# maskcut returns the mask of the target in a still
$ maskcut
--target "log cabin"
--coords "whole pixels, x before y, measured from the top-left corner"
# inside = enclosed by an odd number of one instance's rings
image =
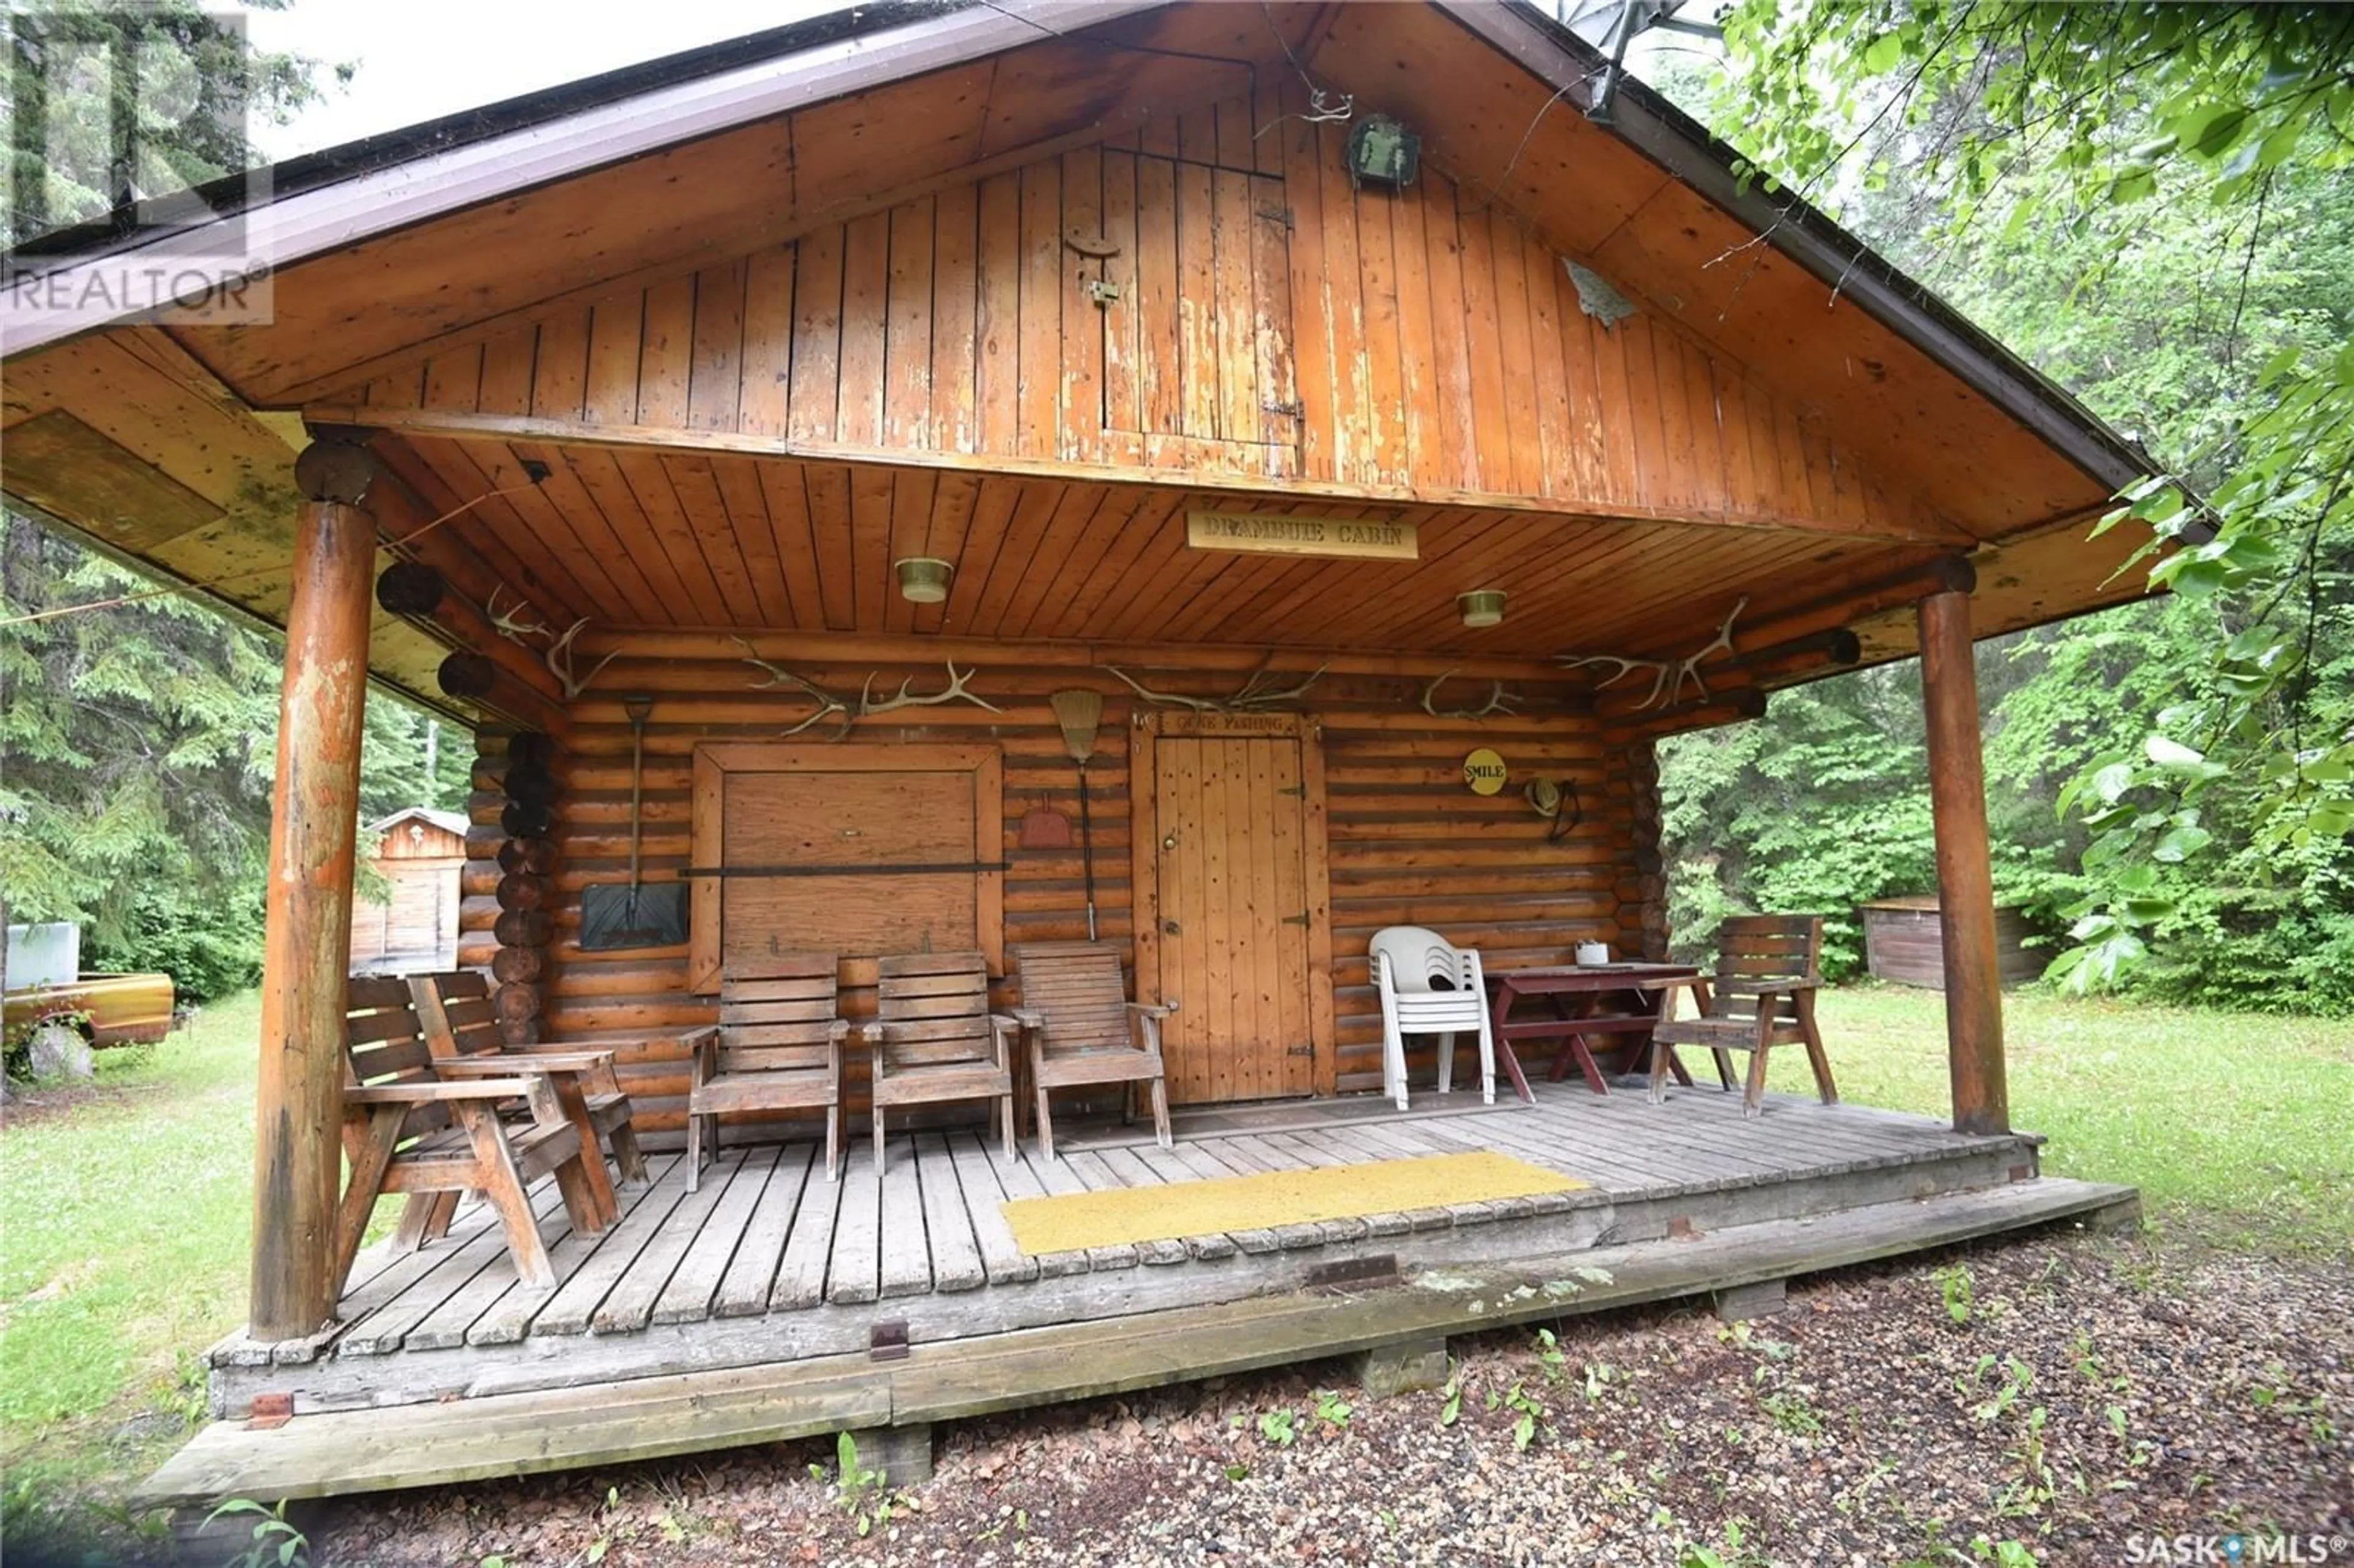
[[[1440,1264],[1486,1281],[1484,1326],[1673,1295],[1760,1290],[1792,1274],[2067,1216],[2128,1215],[2130,1191],[2046,1177],[2007,1102],[1971,642],[2139,595],[2140,525],[2091,529],[2147,461],[2067,396],[1805,203],[1740,178],[1730,151],[1549,16],[1522,4],[954,0],[829,16],[286,164],[210,220],[267,251],[268,311],[230,320],[217,300],[122,320],[88,305],[107,275],[189,237],[138,233],[25,257],[5,313],[5,485],[10,503],[285,636],[248,1323],[211,1352],[214,1424],[140,1494],[151,1505],[316,1496],[934,1420],[1340,1352],[1411,1363],[1471,1319],[1462,1297],[1416,1284]],[[1388,1116],[1370,938],[1386,926],[1432,927],[1501,970],[1666,954],[1656,743],[1758,714],[1777,688],[1915,654],[1923,659],[1954,1091],[1951,1123],[1776,1097],[1755,1122],[1712,1088],[1596,1095],[1574,1081]],[[361,709],[370,685],[419,702],[480,737],[457,960],[488,973],[511,1048],[610,1051],[652,1164],[609,1230],[574,1233],[551,1187],[535,1199],[558,1283],[529,1287],[480,1213],[416,1252],[372,1251],[339,1278],[345,976]],[[893,1124],[907,1152],[829,1181],[809,1119],[732,1115],[696,1192],[681,1165],[691,1053],[726,970],[781,952],[831,951],[854,1030],[892,955],[980,951],[1001,1011],[1020,1003],[1009,955],[1027,943],[1114,943],[1137,1001],[1161,1003],[1173,1148],[1077,1117],[1062,1158],[998,1158],[969,1106]],[[1006,1229],[1007,1201],[1484,1150],[1564,1171],[1578,1188],[1034,1255]],[[685,927],[614,945],[583,929],[588,889],[670,889]],[[863,1115],[867,1054],[851,1049],[844,1097]],[[1056,696],[1076,691],[1097,723],[1068,735]]]

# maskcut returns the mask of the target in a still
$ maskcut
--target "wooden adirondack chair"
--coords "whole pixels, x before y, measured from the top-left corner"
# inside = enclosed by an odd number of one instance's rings
[[[343,1130],[349,1173],[337,1217],[336,1280],[346,1279],[379,1195],[398,1192],[409,1196],[394,1243],[408,1251],[445,1230],[458,1192],[477,1192],[498,1211],[521,1278],[536,1288],[552,1287],[557,1280],[525,1190],[530,1181],[553,1171],[575,1229],[593,1235],[606,1228],[583,1170],[581,1133],[562,1108],[547,1075],[522,1072],[452,1082],[438,1074],[405,980],[391,977],[353,980],[348,995]],[[530,1121],[511,1126],[499,1116],[500,1105],[516,1099],[530,1107]]]
[[[987,1098],[993,1100],[992,1120],[1001,1133],[1006,1160],[1015,1158],[1014,1102],[1010,1039],[1020,1027],[1013,1018],[989,1012],[987,959],[979,952],[918,954],[882,959],[879,965],[877,1018],[863,1031],[871,1048],[874,1159],[878,1178],[883,1171],[886,1108],[915,1104]]]
[[[838,957],[831,953],[794,953],[758,960],[727,969],[722,976],[721,1021],[686,1037],[694,1058],[688,1112],[688,1192],[697,1190],[706,1136],[715,1157],[718,1148],[720,1113],[732,1110],[822,1108],[826,1126],[826,1169],[830,1180],[838,1179],[842,1161],[842,1048],[849,1025],[838,1016]]]
[[[1026,1036],[1039,1142],[1045,1158],[1055,1157],[1049,1092],[1055,1087],[1123,1084],[1127,1118],[1133,1121],[1137,1086],[1148,1085],[1159,1143],[1170,1148],[1172,1136],[1160,1040],[1161,1021],[1171,1015],[1168,1007],[1128,1001],[1117,948],[1105,943],[1065,942],[1021,945],[1013,948],[1023,1000],[1013,1014]]]
[[[610,1150],[624,1181],[644,1181],[648,1174],[633,1127],[631,1106],[616,1075],[611,1051],[593,1049],[509,1051],[497,1026],[487,982],[479,972],[463,970],[408,977],[422,1033],[441,1077],[461,1079],[517,1073],[546,1074],[566,1112],[581,1132],[585,1150]],[[600,1154],[583,1162],[592,1192],[610,1220],[619,1216],[618,1202]]]
[[[1815,1017],[1822,920],[1817,916],[1755,916],[1730,918],[1719,928],[1718,961],[1712,983],[1692,987],[1702,1015],[1691,1020],[1669,1020],[1674,989],[1662,991],[1662,1022],[1654,1028],[1649,1087],[1652,1102],[1661,1102],[1676,1045],[1703,1046],[1719,1054],[1742,1049],[1752,1053],[1744,1094],[1744,1116],[1760,1115],[1770,1046],[1786,1044],[1805,1044],[1822,1104],[1839,1103],[1831,1071]]]

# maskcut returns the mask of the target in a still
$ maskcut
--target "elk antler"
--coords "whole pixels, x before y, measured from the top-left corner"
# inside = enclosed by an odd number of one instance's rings
[[[1728,613],[1712,641],[1693,653],[1680,661],[1640,659],[1614,655],[1561,656],[1559,662],[1565,669],[1597,664],[1614,664],[1618,668],[1596,687],[1605,689],[1636,670],[1649,670],[1655,673],[1652,687],[1638,709],[1671,705],[1681,698],[1682,685],[1689,679],[1704,699],[1711,694],[1699,666],[1712,654],[1720,651],[1734,652],[1733,628],[1748,602],[1744,595]]]
[[[858,717],[852,705],[801,675],[759,656],[754,644],[740,636],[732,639],[746,651],[743,661],[765,673],[768,679],[754,683],[753,690],[783,688],[800,692],[818,703],[818,708],[799,723],[781,732],[784,736],[798,735],[832,717],[840,720],[833,739],[841,739]]]
[[[1474,720],[1496,714],[1511,715],[1516,712],[1522,699],[1508,692],[1500,680],[1491,682],[1491,693],[1487,702],[1478,709],[1457,710],[1437,710],[1434,705],[1435,694],[1457,672],[1451,669],[1428,683],[1422,694],[1420,705],[1424,711],[1435,718],[1456,720]]]
[[[911,694],[912,678],[904,680],[895,696],[877,701],[870,695],[875,676],[870,675],[862,689],[855,717],[866,717],[908,706],[938,705],[957,700],[967,701],[991,713],[1002,713],[1002,709],[968,691],[965,684],[977,673],[977,669],[959,674],[952,661],[948,661],[949,685],[939,692],[928,694]]]

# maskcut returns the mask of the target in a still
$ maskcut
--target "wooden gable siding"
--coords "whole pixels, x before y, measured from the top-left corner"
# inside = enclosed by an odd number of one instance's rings
[[[789,450],[940,453],[1302,479],[1439,498],[1532,497],[1586,514],[1807,524],[1891,538],[1969,543],[1951,524],[1868,471],[1820,418],[1778,396],[1741,363],[1648,308],[1607,329],[1583,310],[1564,260],[1515,215],[1436,171],[1400,197],[1353,189],[1341,166],[1344,128],[1276,116],[1271,98],[1255,116],[1242,100],[928,195],[715,265],[555,313],[483,343],[456,347],[323,400],[338,418],[400,408],[768,439]]]
[[[1531,686],[1528,716],[1441,721],[1420,710],[1420,679],[1325,676],[1305,705],[1320,722],[1328,794],[1328,843],[1336,1011],[1334,1069],[1342,1090],[1379,1086],[1379,1017],[1364,956],[1372,933],[1386,924],[1427,923],[1482,949],[1495,967],[1565,960],[1579,939],[1639,951],[1649,913],[1638,869],[1638,783],[1649,751],[1564,708],[1571,688]],[[545,1024],[548,1040],[613,1043],[642,1127],[681,1129],[687,1066],[675,1035],[716,1017],[715,1000],[687,991],[687,948],[586,953],[578,948],[580,887],[627,877],[631,736],[615,693],[649,692],[657,697],[646,740],[643,858],[648,877],[662,881],[688,864],[692,752],[700,741],[769,741],[808,712],[807,702],[748,688],[754,673],[729,662],[627,657],[615,662],[577,705],[568,746],[557,760],[556,923]],[[960,705],[921,710],[921,724],[861,726],[843,747],[995,743],[1002,751],[1004,943],[1082,938],[1086,933],[1079,849],[1023,849],[1019,818],[1043,802],[1077,821],[1076,777],[1046,701],[1049,692],[1076,683],[1108,688],[1097,748],[1089,768],[1099,932],[1131,959],[1129,728],[1136,704],[1112,682],[1064,666],[984,664],[971,687],[1005,712]],[[504,742],[485,732],[462,916],[461,962],[485,965],[493,955]],[[1557,844],[1517,793],[1536,774],[1575,783],[1585,820]],[[885,690],[911,675],[921,691],[939,684],[938,667],[795,664],[791,667],[831,689],[854,689],[873,671]],[[1496,798],[1475,797],[1460,783],[1461,757],[1480,744],[1500,748],[1511,768],[1511,787]],[[1235,675],[1154,671],[1155,686],[1204,693],[1233,690]],[[872,964],[846,966],[845,1011],[855,1019],[872,1014]],[[854,1050],[850,1072],[862,1099],[865,1067]]]

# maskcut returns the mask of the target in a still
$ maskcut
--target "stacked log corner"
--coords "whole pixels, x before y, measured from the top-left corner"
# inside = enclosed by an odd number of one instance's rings
[[[1664,861],[1661,836],[1661,809],[1656,742],[1646,737],[1629,744],[1626,750],[1629,785],[1628,811],[1633,841],[1630,863],[1635,872],[1631,889],[1622,890],[1619,914],[1624,954],[1647,961],[1662,962],[1669,959],[1670,931]]]
[[[487,962],[493,980],[493,1006],[504,1040],[511,1046],[530,1046],[542,1041],[554,925],[556,845],[554,755],[552,739],[541,731],[485,729],[480,735],[472,802],[467,884],[469,907],[461,915],[461,927],[472,938],[464,941],[461,961]],[[480,937],[486,922],[493,944],[486,948]]]

